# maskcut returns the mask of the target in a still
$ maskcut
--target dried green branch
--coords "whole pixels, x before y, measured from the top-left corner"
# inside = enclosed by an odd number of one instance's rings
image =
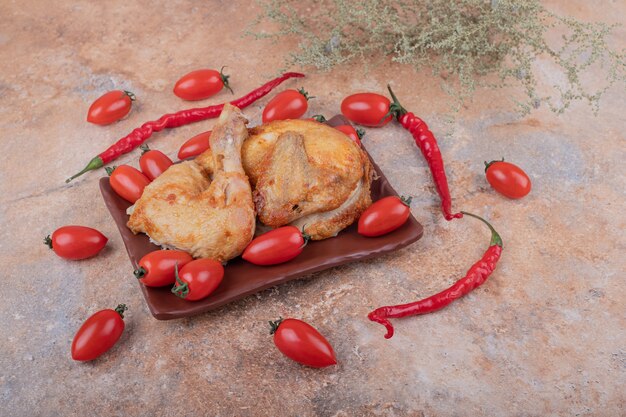
[[[626,85],[626,53],[611,48],[609,40],[613,27],[602,23],[587,23],[553,14],[536,0],[412,0],[326,0],[312,7],[295,0],[262,0],[261,4],[263,11],[247,33],[261,39],[277,39],[287,36],[298,40],[298,49],[289,55],[287,65],[313,66],[324,71],[356,59],[372,66],[389,57],[394,61],[410,65],[419,70],[427,68],[445,79],[444,88],[453,98],[453,108],[457,109],[470,98],[478,87],[503,87],[517,84],[523,88],[527,98],[517,103],[524,114],[544,102],[555,112],[561,113],[575,101],[587,102],[596,113],[602,96],[613,84]],[[539,96],[537,90],[543,79],[538,73],[540,66],[548,66],[562,75],[562,80],[552,85],[553,96]],[[598,90],[590,91],[583,80],[585,75],[599,70],[605,76],[604,85]],[[552,32],[564,33],[557,45],[551,45],[547,36]],[[259,31],[267,19],[273,27],[270,32]]]

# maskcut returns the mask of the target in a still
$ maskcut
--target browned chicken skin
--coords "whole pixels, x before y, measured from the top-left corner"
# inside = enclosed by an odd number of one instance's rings
[[[238,256],[252,239],[255,228],[255,214],[250,184],[243,169],[241,161],[241,149],[243,141],[248,135],[246,119],[238,108],[226,104],[209,140],[212,151],[210,163],[202,164],[202,159],[173,165],[146,187],[141,198],[136,202],[127,226],[135,233],[143,232],[149,235],[151,239],[159,244],[187,251],[195,257],[212,258],[223,262]]]
[[[356,220],[371,203],[370,188],[373,171],[368,157],[355,143],[338,130],[317,122],[301,120],[284,120],[271,122],[251,129],[242,149],[243,166],[254,188],[254,199],[259,220],[264,224],[273,227],[292,224],[302,228],[316,240],[332,237]],[[199,164],[211,171],[212,151],[208,150],[196,159]]]

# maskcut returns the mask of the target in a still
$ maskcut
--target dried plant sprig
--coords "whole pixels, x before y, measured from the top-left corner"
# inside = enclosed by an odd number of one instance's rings
[[[601,23],[586,23],[552,13],[537,0],[355,0],[328,0],[307,5],[295,0],[260,0],[262,11],[247,33],[261,39],[278,39],[286,36],[298,39],[298,48],[289,55],[287,65],[313,66],[322,70],[329,70],[335,66],[357,59],[372,66],[389,57],[394,61],[411,65],[418,70],[429,68],[437,75],[444,77],[444,89],[452,96],[452,109],[458,109],[480,87],[503,87],[517,84],[523,88],[527,99],[517,102],[523,114],[545,103],[554,112],[561,113],[575,101],[585,101],[596,113],[603,94],[615,84],[626,85],[626,52],[611,48],[610,37],[614,26]],[[542,65],[549,65],[563,77],[551,86],[553,94],[542,96],[537,93],[539,84],[544,81],[537,69]],[[604,77],[604,85],[594,90],[583,81],[585,75],[600,70]],[[559,42],[553,45],[547,40],[554,31],[564,33]],[[259,30],[267,19],[273,26],[272,30],[263,32]]]

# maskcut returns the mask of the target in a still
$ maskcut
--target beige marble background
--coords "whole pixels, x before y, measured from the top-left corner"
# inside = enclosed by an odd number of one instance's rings
[[[368,311],[383,304],[411,301],[446,288],[480,256],[490,237],[482,224],[471,220],[444,222],[426,165],[407,134],[396,125],[368,131],[364,143],[399,192],[414,196],[413,214],[426,226],[423,239],[406,249],[381,258],[340,267],[262,293],[208,314],[185,320],[161,322],[151,318],[133,276],[123,245],[99,194],[97,171],[66,186],[63,180],[109,144],[142,122],[187,105],[170,93],[178,76],[198,67],[228,66],[236,94],[248,91],[275,75],[293,42],[273,46],[239,36],[257,9],[246,1],[105,1],[5,1],[0,2],[0,158],[0,268],[2,272],[0,346],[0,416],[194,416],[199,415],[234,416],[623,416],[626,405],[625,228],[625,91],[610,90],[597,117],[580,104],[560,118],[543,108],[521,120],[511,109],[515,91],[481,92],[457,120],[454,136],[440,139],[456,207],[488,216],[502,234],[506,249],[497,271],[482,288],[438,314],[395,321],[396,337],[385,341],[382,327],[365,319]],[[342,96],[362,90],[382,91],[389,80],[406,106],[429,121],[435,134],[447,129],[441,116],[448,107],[437,79],[391,63],[366,73],[359,65],[324,73],[309,70],[306,80],[286,83],[282,88],[305,86],[315,96],[309,113],[337,114]],[[302,317],[326,335],[336,350],[339,365],[321,371],[302,367],[279,355],[268,333],[267,321],[279,317]],[[127,330],[114,350],[93,363],[73,363],[69,353],[73,334],[90,312],[128,303]],[[111,241],[98,258],[70,263],[55,256],[41,242],[45,235],[66,223],[98,227]],[[503,156],[525,168],[535,183],[531,195],[520,201],[510,201],[492,192],[483,178],[483,161]],[[97,96],[114,87],[132,90],[139,98],[129,119],[105,128],[85,123],[87,107]],[[626,3],[619,1],[548,2],[553,10],[582,19],[624,23]],[[213,126],[207,121],[154,135],[149,144],[173,157],[184,140]],[[245,111],[257,124],[267,97]],[[626,47],[624,26],[615,30],[614,43]],[[137,165],[137,151],[118,161]],[[224,92],[205,103],[217,103],[231,96]]]

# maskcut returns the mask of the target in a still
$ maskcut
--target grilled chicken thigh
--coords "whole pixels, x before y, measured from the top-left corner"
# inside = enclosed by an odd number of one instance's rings
[[[238,108],[226,104],[210,136],[211,161],[187,161],[173,165],[146,187],[141,198],[136,203],[127,226],[135,233],[146,233],[158,244],[187,251],[197,258],[211,258],[223,262],[238,256],[252,239],[255,228],[255,213],[250,184],[241,164],[241,146],[248,135],[247,120]]]
[[[304,229],[315,240],[330,238],[355,221],[371,203],[370,188],[373,172],[369,159],[359,146],[338,130],[317,122],[302,120],[286,120],[271,122],[251,129],[242,149],[243,166],[254,188],[254,199],[260,223],[273,227],[292,224]],[[213,159],[211,149],[196,158],[196,162],[210,170]]]

